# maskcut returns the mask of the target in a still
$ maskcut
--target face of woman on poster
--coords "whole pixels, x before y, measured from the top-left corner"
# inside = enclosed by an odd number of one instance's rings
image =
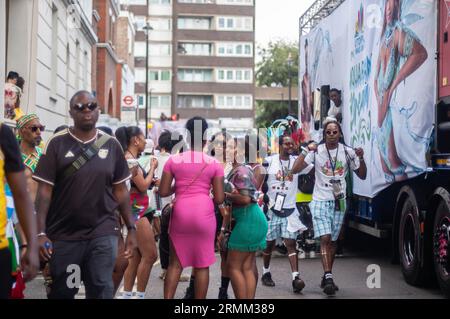
[[[398,12],[399,0],[388,0],[386,3],[385,15],[385,19],[388,25],[390,25],[396,20],[398,16]]]

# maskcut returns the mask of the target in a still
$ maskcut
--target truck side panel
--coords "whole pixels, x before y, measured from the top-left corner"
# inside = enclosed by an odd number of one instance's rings
[[[439,51],[440,66],[439,71],[439,97],[442,98],[450,95],[450,0],[440,0],[440,10]]]

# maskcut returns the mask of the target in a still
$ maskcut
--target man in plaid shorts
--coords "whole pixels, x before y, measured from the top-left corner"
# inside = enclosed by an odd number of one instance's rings
[[[313,193],[313,201],[309,204],[313,218],[314,232],[316,238],[320,238],[321,244],[321,254],[324,273],[322,278],[321,287],[326,295],[334,295],[338,288],[334,283],[332,273],[332,269],[336,251],[336,242],[338,239],[343,222],[346,210],[346,204],[345,200],[346,190],[346,183],[345,178],[347,173],[350,169],[354,171],[359,178],[365,180],[367,173],[367,169],[363,158],[364,152],[361,148],[353,149],[339,142],[342,136],[342,131],[338,122],[334,120],[326,123],[323,132],[323,139],[325,142],[318,145],[314,144],[308,145],[308,149],[302,147],[302,152],[296,161],[293,168],[293,173],[298,172],[302,170],[309,165],[313,164],[315,167],[315,177],[316,181]]]
[[[296,249],[296,239],[300,232],[306,230],[306,227],[300,222],[299,213],[296,208],[296,197],[298,186],[298,174],[292,174],[291,170],[297,157],[293,155],[295,148],[294,140],[289,136],[283,136],[279,138],[279,144],[280,154],[276,154],[267,158],[264,164],[267,170],[267,179],[264,186],[267,190],[266,194],[269,200],[268,206],[271,207],[267,214],[268,222],[267,247],[263,253],[263,259],[264,263],[262,281],[263,285],[268,286],[274,286],[275,284],[271,277],[270,268],[271,253],[275,245],[276,239],[281,238],[286,246],[292,272],[292,285],[294,293],[300,293],[305,286],[304,282],[300,277],[298,269],[298,253]],[[309,169],[305,169],[306,174]]]

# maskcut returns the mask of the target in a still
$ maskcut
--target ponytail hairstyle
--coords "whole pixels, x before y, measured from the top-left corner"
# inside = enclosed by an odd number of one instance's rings
[[[123,126],[124,127],[119,127],[115,132],[116,139],[117,139],[122,147],[123,151],[127,150],[131,142],[131,139],[142,134],[142,132],[140,128],[136,126],[131,126],[127,127]]]

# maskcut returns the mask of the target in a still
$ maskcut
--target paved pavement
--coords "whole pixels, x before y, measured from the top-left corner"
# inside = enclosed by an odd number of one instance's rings
[[[389,251],[389,243],[358,235],[356,238],[348,238],[349,243],[346,248],[344,257],[336,259],[333,273],[339,289],[335,298],[341,299],[354,298],[393,299],[403,298],[412,299],[418,298],[425,299],[444,298],[437,287],[425,288],[419,288],[408,285],[403,279],[399,265],[390,264]],[[301,295],[292,293],[290,266],[287,257],[274,252],[271,265],[272,278],[276,282],[276,287],[266,287],[258,283],[256,298],[279,299],[321,299],[326,298],[319,286],[323,272],[320,259],[299,259],[300,275],[307,284]],[[159,260],[153,268],[146,293],[146,298],[159,299],[163,297],[163,281],[158,277],[160,273]],[[207,298],[216,300],[220,284],[220,263],[218,257],[217,262],[210,269],[210,283]],[[26,297],[36,299],[45,298],[45,291],[43,285],[43,280],[40,276],[30,283],[26,292]],[[367,282],[368,278],[374,271],[367,272],[368,265],[376,265],[380,267],[380,288],[368,289]],[[182,298],[188,282],[180,282],[176,294],[176,298]],[[262,257],[257,257],[258,270],[261,276],[262,264]],[[76,298],[84,298],[83,288]],[[233,299],[233,292],[230,284],[229,295]],[[190,275],[190,269],[186,269],[184,273]]]

